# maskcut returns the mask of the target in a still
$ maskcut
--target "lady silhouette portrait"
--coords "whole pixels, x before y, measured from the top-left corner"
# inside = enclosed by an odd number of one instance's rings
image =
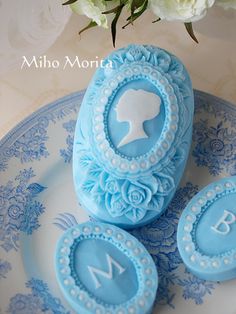
[[[143,128],[143,123],[148,120],[150,120],[157,116],[160,112],[161,100],[159,96],[151,92],[139,89],[140,90],[129,89],[121,96],[116,107],[117,121],[120,122],[129,122],[129,130],[128,134],[123,137],[117,147],[118,148],[131,142],[139,139],[148,138],[148,136],[145,132]]]

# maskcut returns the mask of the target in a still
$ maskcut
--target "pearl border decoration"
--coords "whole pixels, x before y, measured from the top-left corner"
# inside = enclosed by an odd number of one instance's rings
[[[108,224],[100,223],[87,222],[71,228],[65,232],[59,241],[56,252],[56,271],[59,284],[70,304],[76,306],[81,309],[86,309],[89,313],[104,314],[114,313],[117,314],[139,314],[148,313],[152,307],[155,299],[158,282],[156,267],[151,257],[143,245],[135,238],[128,233],[119,228]],[[86,239],[96,239],[106,241],[113,245],[131,260],[137,273],[138,289],[135,296],[128,301],[120,305],[113,305],[107,304],[101,301],[98,302],[95,298],[90,297],[89,292],[76,284],[75,280],[79,279],[73,273],[71,256],[73,256],[73,251],[78,242]]]
[[[98,99],[94,103],[92,116],[93,134],[94,138],[93,143],[99,157],[103,160],[105,165],[109,164],[110,167],[117,169],[122,173],[127,172],[136,173],[145,171],[150,167],[154,166],[164,157],[171,147],[175,139],[176,134],[178,130],[179,112],[178,101],[171,83],[169,81],[165,74],[153,68],[153,66],[146,64],[141,66],[140,63],[134,62],[128,66],[126,65],[121,66],[119,70],[116,71],[112,78],[106,80],[101,87],[98,95]],[[148,153],[135,157],[131,157],[123,155],[114,147],[107,130],[107,112],[110,108],[110,98],[115,95],[120,88],[126,84],[137,79],[146,80],[155,86],[160,93],[165,105],[165,120],[162,132],[156,143]]]
[[[74,146],[74,156],[73,160],[74,176],[77,193],[80,200],[88,211],[92,211],[93,216],[99,218],[103,221],[107,221],[122,225],[128,228],[144,224],[161,214],[165,209],[178,184],[185,165],[191,142],[194,102],[191,82],[188,74],[184,66],[179,59],[158,47],[142,45],[130,45],[114,52],[105,59],[112,62],[112,69],[98,69],[95,74],[88,88],[84,98],[76,128]],[[123,89],[133,88],[128,84],[121,88],[121,84],[138,79],[143,83],[147,82],[153,86],[164,104],[165,115],[158,138],[152,141],[143,155],[140,153],[133,157],[128,154],[124,156],[114,143],[110,133],[105,132],[110,130],[106,123],[110,121],[110,108],[114,101],[116,96],[120,95]],[[143,202],[134,202],[128,194],[131,190],[138,189]],[[93,206],[88,208],[85,204],[89,201]]]
[[[212,204],[219,199],[231,194],[236,194],[236,176],[220,180],[207,186],[192,199],[183,212],[179,222],[177,235],[178,247],[182,258],[187,267],[195,273],[204,279],[214,280],[218,281],[221,280],[226,280],[223,275],[227,273],[226,277],[230,280],[230,272],[236,270],[236,244],[235,248],[216,255],[207,255],[201,251],[198,245],[196,237],[196,232],[199,222],[204,214]],[[220,277],[217,277],[218,273]]]

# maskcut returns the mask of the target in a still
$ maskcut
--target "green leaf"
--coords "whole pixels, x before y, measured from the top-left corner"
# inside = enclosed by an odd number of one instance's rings
[[[102,12],[102,14],[107,14],[116,13],[120,6],[120,5],[117,6],[109,10]]]
[[[137,7],[136,6],[136,2],[137,1],[133,0],[131,4],[131,16],[130,14],[131,20],[130,18],[131,24],[133,24],[135,10]]]
[[[119,18],[121,13],[124,6],[124,4],[121,4],[117,10],[114,18],[111,24],[111,31],[112,35],[113,47],[115,47],[116,33],[116,28],[117,22]]]
[[[142,10],[142,9],[145,4],[146,0],[132,0],[130,8],[131,9],[131,13],[130,18],[131,24],[133,24],[133,22],[135,19],[135,14],[139,13],[138,12]]]
[[[64,3],[61,5],[69,5],[74,3],[78,1],[79,0],[69,0]]]
[[[79,35],[80,35],[85,31],[98,25],[97,24],[95,21],[91,20],[88,25],[79,31]]]
[[[141,9],[137,12],[133,14],[133,16],[130,15],[127,19],[128,23],[126,24],[122,27],[123,29],[127,27],[129,24],[133,24],[131,23],[133,22],[143,14],[147,8],[148,0],[145,0],[143,4],[142,5]]]
[[[144,4],[145,4],[146,0],[132,0],[131,7],[131,13],[133,10],[133,13],[138,10],[139,12],[140,8],[141,10]]]
[[[135,8],[135,14],[139,13],[140,11],[144,12],[146,10],[148,2],[148,0],[134,0],[136,1]]]
[[[198,43],[198,41],[195,35],[193,30],[192,23],[190,22],[186,23],[184,23],[186,29],[191,38],[197,43]]]
[[[161,21],[161,18],[159,18],[153,21],[152,22],[153,24],[157,22]]]

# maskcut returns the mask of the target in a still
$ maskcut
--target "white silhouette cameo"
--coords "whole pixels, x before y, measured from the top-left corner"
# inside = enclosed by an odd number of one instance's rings
[[[140,90],[129,89],[121,96],[116,107],[117,119],[118,122],[129,122],[129,130],[128,134],[124,136],[118,145],[118,148],[131,142],[140,139],[148,137],[143,128],[143,123],[148,120],[152,119],[160,113],[161,100],[159,96],[153,93],[149,92],[139,89]]]

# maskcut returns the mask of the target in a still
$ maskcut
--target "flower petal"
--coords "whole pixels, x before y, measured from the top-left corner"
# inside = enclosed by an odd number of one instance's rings
[[[171,21],[175,20],[179,20],[185,22],[191,22],[196,21],[200,19],[206,15],[208,9],[214,4],[215,0],[189,0],[185,1],[167,0],[149,0],[149,6],[153,13],[163,20],[163,19]]]
[[[175,185],[175,183],[172,177],[165,175],[161,173],[158,174],[158,179],[161,181],[159,189],[157,193],[159,195],[167,195],[174,189]]]
[[[153,176],[148,176],[150,177],[144,177],[138,180],[142,185],[143,186],[147,187],[151,190],[152,194],[155,194],[157,192],[158,188],[158,183],[157,179]]]
[[[101,13],[106,10],[106,6],[104,1],[92,0],[82,0],[84,1],[79,0],[70,5],[72,11],[76,13],[81,15],[85,15],[97,23],[98,26],[101,26],[105,28],[108,28],[108,24],[106,15]]]

